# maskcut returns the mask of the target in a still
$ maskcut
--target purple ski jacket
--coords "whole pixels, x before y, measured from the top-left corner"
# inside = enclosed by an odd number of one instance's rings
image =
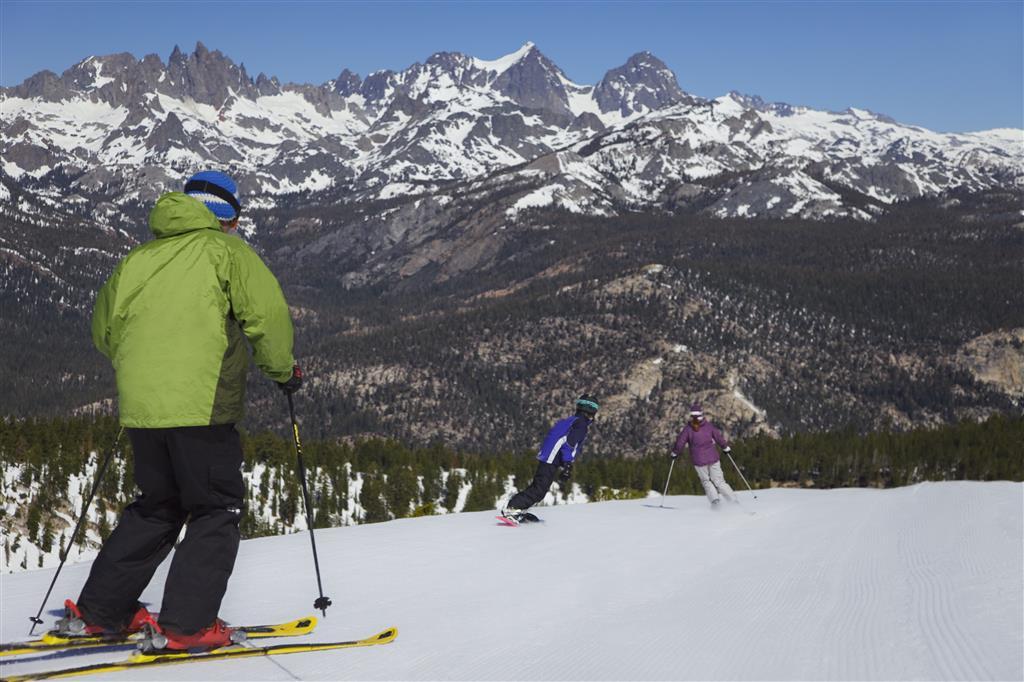
[[[689,445],[693,466],[706,466],[720,461],[720,455],[715,445],[716,443],[725,449],[730,446],[719,428],[709,421],[705,420],[695,429],[690,422],[680,431],[673,448],[674,453],[680,454],[685,446]]]

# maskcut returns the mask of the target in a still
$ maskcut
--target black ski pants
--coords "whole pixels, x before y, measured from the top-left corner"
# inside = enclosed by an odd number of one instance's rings
[[[559,470],[559,466],[540,461],[533,479],[529,486],[512,497],[507,506],[512,508],[525,510],[542,500],[549,490]]]
[[[117,526],[102,547],[77,603],[87,621],[117,631],[126,626],[137,608],[139,598],[161,562],[168,556],[185,523],[188,530],[175,552],[167,576],[159,619],[160,626],[188,635],[211,625],[217,616],[237,554],[244,487],[241,474],[242,456],[240,437],[233,424],[159,429],[127,429],[134,452],[134,477],[140,493],[123,511]]]

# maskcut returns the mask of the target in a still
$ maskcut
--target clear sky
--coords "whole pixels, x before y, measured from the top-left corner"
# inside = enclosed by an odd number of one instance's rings
[[[198,41],[244,64],[252,76],[262,71],[290,82],[323,83],[346,67],[362,75],[384,68],[400,70],[439,51],[460,51],[487,60],[506,54],[531,40],[575,82],[596,83],[606,70],[621,65],[632,53],[649,50],[669,65],[686,91],[709,98],[736,90],[772,100],[836,110],[855,105],[940,131],[963,131],[1024,126],[1024,1],[920,2],[409,2],[268,1],[106,1],[0,0],[0,84],[10,86],[43,69],[59,72],[88,56],[127,51],[139,57],[154,52],[166,61],[175,44],[190,52]]]

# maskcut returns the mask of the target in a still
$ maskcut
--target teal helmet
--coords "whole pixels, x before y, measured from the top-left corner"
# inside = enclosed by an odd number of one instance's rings
[[[596,398],[588,394],[584,393],[577,399],[575,404],[577,415],[582,415],[589,419],[594,419],[599,408],[599,404]]]

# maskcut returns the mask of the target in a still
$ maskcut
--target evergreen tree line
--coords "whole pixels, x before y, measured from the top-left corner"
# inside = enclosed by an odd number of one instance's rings
[[[977,480],[1024,480],[1024,416],[995,415],[980,423],[966,421],[933,429],[862,434],[852,430],[796,434],[780,438],[758,436],[735,441],[732,455],[751,487],[894,487],[926,481]],[[392,439],[371,439],[352,442],[321,440],[303,444],[316,527],[329,527],[432,514],[493,509],[506,493],[509,482],[520,490],[530,482],[536,465],[532,452],[470,453],[437,444],[414,448]],[[115,447],[114,462],[101,481],[88,526],[103,539],[110,533],[113,515],[135,496],[129,439],[117,442],[118,424],[111,417],[79,417],[67,419],[0,420],[0,461],[3,465],[1,522],[7,559],[26,540],[47,553],[72,545],[67,519],[77,519],[83,510],[70,508],[69,499],[85,500],[98,472],[98,460]],[[292,442],[272,432],[243,433],[244,471],[250,486],[242,527],[244,537],[279,534],[307,527]],[[642,497],[663,488],[671,463],[666,451],[652,451],[640,458],[584,456],[575,468],[573,486],[555,487],[556,502],[564,502],[571,489],[593,501]],[[688,465],[676,467],[668,487],[669,494],[703,494],[696,476]],[[726,476],[739,491],[745,488],[731,462],[725,457]],[[78,490],[68,490],[71,479],[79,481]]]

